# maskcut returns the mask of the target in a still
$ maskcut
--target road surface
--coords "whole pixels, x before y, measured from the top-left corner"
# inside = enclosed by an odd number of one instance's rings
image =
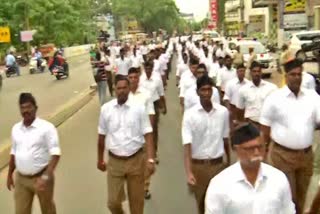
[[[48,72],[30,75],[28,72],[28,66],[21,69],[23,74],[19,77],[14,76],[9,78],[4,78],[2,88],[0,91],[0,122],[1,126],[0,133],[0,144],[10,136],[12,126],[21,119],[19,111],[18,100],[19,94],[22,92],[32,92],[37,100],[39,108],[39,115],[44,116],[48,116],[75,96],[89,87],[94,81],[89,61],[89,55],[82,55],[84,56],[74,57],[69,60],[70,68],[70,78],[57,81],[58,80]]]
[[[60,136],[62,150],[63,154],[60,163],[56,172],[56,180],[55,197],[57,205],[58,213],[65,214],[99,214],[108,213],[106,203],[107,199],[106,178],[106,174],[101,172],[96,169],[96,155],[97,127],[99,112],[98,98],[94,98],[89,104],[58,128]],[[145,214],[174,214],[179,213],[188,214],[192,214],[196,213],[196,204],[193,197],[188,192],[183,165],[183,148],[181,142],[181,112],[178,103],[178,95],[172,74],[167,91],[168,114],[161,117],[160,124],[160,135],[159,150],[160,164],[157,168],[156,173],[152,180],[151,189],[152,197],[150,201],[146,201],[145,208]],[[7,214],[14,213],[13,204],[13,194],[5,188],[7,168],[0,173],[0,213]],[[316,188],[316,181],[320,178],[317,173],[310,188],[309,199],[313,195]],[[36,199],[35,204],[34,214],[40,214],[38,202]],[[279,81],[280,75],[274,74],[272,81]],[[317,149],[316,156],[319,156],[320,152]],[[124,206],[127,208],[127,201]]]

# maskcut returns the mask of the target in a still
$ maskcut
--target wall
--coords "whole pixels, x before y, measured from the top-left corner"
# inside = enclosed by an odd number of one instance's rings
[[[90,44],[88,45],[74,46],[72,47],[64,48],[64,57],[68,58],[69,57],[79,56],[85,54],[89,53],[91,48],[95,46],[94,44]]]
[[[260,8],[252,8],[252,1],[244,1],[245,7],[244,16],[245,24],[249,24],[249,17],[253,15],[264,15],[265,17],[265,31],[266,35],[269,35],[270,31],[269,26],[269,11],[268,7]]]

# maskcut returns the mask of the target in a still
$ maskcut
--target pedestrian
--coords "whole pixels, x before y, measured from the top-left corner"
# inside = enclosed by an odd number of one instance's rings
[[[242,52],[241,54],[240,46],[237,46],[235,50],[236,50],[236,52],[233,57],[233,66],[236,68],[240,65],[244,64],[244,56]]]
[[[200,214],[204,214],[204,201],[206,190],[211,178],[212,178],[224,169],[223,156],[226,155],[226,162],[228,166],[230,163],[230,152],[228,139],[229,137],[229,116],[228,111],[225,107],[211,101],[213,82],[206,74],[197,80],[197,92],[200,98],[200,103],[196,105],[184,113],[182,125],[182,136],[184,148],[184,163],[187,176],[187,182],[197,202],[198,212]]]
[[[257,60],[257,55],[254,51],[254,47],[249,47],[248,51],[249,53],[249,57],[247,63],[247,69],[250,70],[251,66],[252,63]]]
[[[107,87],[107,73],[105,69],[105,63],[106,65],[105,59],[101,57],[101,54],[97,54],[96,57],[96,61],[94,62],[92,62],[94,66],[93,70],[95,82],[97,83],[97,85],[99,100],[101,106],[105,104],[107,101],[106,93]]]
[[[112,98],[113,96],[113,86],[114,72],[113,74],[114,64],[111,55],[110,49],[109,48],[105,48],[104,50],[105,66],[106,75],[108,87],[109,89],[109,93]]]
[[[184,98],[184,111],[186,111],[194,106],[199,103],[200,103],[199,95],[197,93],[197,85],[195,84],[188,89]],[[196,71],[196,75],[197,79],[198,79],[205,75],[208,75],[208,73],[205,65],[200,63]],[[212,88],[212,95],[211,100],[213,103],[217,103],[220,104],[220,97],[218,89],[214,86]]]
[[[150,92],[146,90],[141,86],[139,86],[139,80],[140,74],[137,68],[131,68],[129,69],[128,78],[130,85],[129,101],[130,101],[135,104],[139,104],[144,106],[147,114],[148,114],[151,125],[154,124],[155,117],[155,113],[153,101]],[[144,188],[145,194],[145,199],[149,199],[151,198],[151,194],[149,190],[149,188],[151,180],[151,175],[149,172],[147,168],[146,167],[145,174],[145,184]]]
[[[152,100],[154,104],[155,113],[154,122],[152,125],[153,129],[153,141],[155,145],[155,149],[156,163],[159,163],[158,150],[159,135],[158,128],[160,118],[160,114],[161,112],[164,116],[167,112],[167,108],[165,96],[164,89],[162,82],[161,77],[157,76],[158,73],[154,72],[154,70],[153,65],[154,67],[153,61],[147,61],[144,65],[144,67],[145,73],[141,75],[139,84],[145,89],[149,91],[152,95]]]
[[[19,104],[20,110],[23,120],[12,127],[12,141],[11,154],[9,164],[9,168],[7,180],[7,186],[10,191],[14,188],[15,213],[18,214],[31,214],[34,195],[38,195],[42,214],[56,214],[56,207],[53,199],[54,195],[54,184],[55,180],[54,176],[54,172],[59,161],[61,153],[57,131],[53,124],[37,117],[36,115],[38,108],[36,101],[32,94],[28,93],[21,93],[19,99]],[[16,171],[15,176],[15,181],[13,178],[14,171]]]
[[[206,214],[268,214],[295,214],[294,204],[293,204],[288,180],[284,174],[279,170],[262,162],[265,155],[265,146],[258,130],[253,124],[245,123],[236,128],[232,136],[232,145],[238,157],[238,162],[227,168],[211,180],[206,194],[205,203],[205,208]]]
[[[252,81],[247,84],[239,89],[239,98],[236,106],[237,108],[237,117],[239,121],[244,122],[245,120],[254,124],[258,127],[260,127],[259,120],[261,111],[264,101],[271,93],[277,89],[277,86],[262,79],[262,65],[255,61],[251,64],[250,71]]]
[[[279,169],[285,173],[289,180],[297,212],[299,214],[303,213],[306,196],[311,177],[313,173],[313,153],[312,148],[314,131],[320,121],[319,113],[319,97],[314,90],[305,89],[301,87],[303,66],[302,68],[302,62],[298,59],[294,59],[284,64],[284,69],[286,73],[286,85],[269,96],[264,103],[261,114],[260,121],[265,142],[269,144],[272,143],[270,150],[270,164]]]
[[[187,53],[183,53],[182,56],[182,60],[181,62],[177,64],[176,79],[176,86],[179,86],[181,77],[184,73],[185,72],[189,70],[189,66],[188,62],[189,58]]]
[[[220,70],[219,71],[217,74],[217,79],[216,84],[218,87],[220,91],[221,100],[224,97],[225,89],[227,82],[237,77],[237,73],[235,68],[232,67],[233,60],[232,59],[230,55],[227,55],[225,58],[225,68]]]
[[[116,76],[117,75],[121,75],[126,76],[128,75],[128,71],[131,66],[132,66],[132,60],[125,56],[126,54],[126,52],[124,48],[121,48],[120,51],[120,57],[118,57],[115,61],[115,66],[117,70]]]
[[[224,97],[223,98],[225,106],[228,108],[230,114],[231,124],[230,122],[232,128],[235,125],[237,125],[239,118],[237,118],[237,113],[236,106],[237,102],[239,99],[239,91],[241,87],[249,83],[249,82],[250,81],[245,78],[246,68],[243,64],[239,64],[237,68],[237,78],[235,78],[231,80],[226,84]]]
[[[181,76],[180,83],[180,91],[179,96],[180,100],[180,104],[182,108],[182,111],[184,111],[184,98],[188,89],[192,86],[196,84],[197,79],[196,76],[196,72],[199,64],[199,60],[197,58],[193,57],[191,57],[189,61],[189,70],[184,72],[185,73]]]
[[[147,114],[143,105],[133,104],[128,99],[130,88],[129,81],[126,77],[120,76],[116,79],[115,86],[115,90],[117,98],[110,101],[102,106],[100,116],[98,130],[98,155],[97,168],[103,172],[108,171],[107,176],[108,198],[108,207],[112,214],[123,214],[122,204],[123,198],[123,187],[126,182],[127,188],[130,212],[132,214],[142,214],[144,207],[144,176],[146,166],[151,174],[155,171],[154,161],[155,163],[152,136],[152,128]],[[108,160],[106,164],[104,158],[104,150],[108,151]],[[143,151],[144,143],[146,150],[146,156]]]

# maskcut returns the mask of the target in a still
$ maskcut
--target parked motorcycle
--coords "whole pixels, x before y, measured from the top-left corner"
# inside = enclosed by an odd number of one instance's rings
[[[16,61],[19,66],[24,67],[28,65],[28,61],[27,58],[23,57],[19,55],[19,56],[16,57]]]
[[[47,65],[47,61],[45,59],[41,59],[41,64],[38,68],[37,59],[38,58],[34,57],[32,58],[31,59],[29,65],[29,73],[32,74],[36,73],[43,72],[46,70]]]

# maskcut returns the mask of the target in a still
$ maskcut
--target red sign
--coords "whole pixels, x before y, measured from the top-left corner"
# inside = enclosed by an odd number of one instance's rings
[[[208,26],[208,28],[212,29],[217,27],[218,19],[218,0],[210,0],[210,20]]]
[[[28,42],[33,40],[33,31],[22,31],[20,32],[21,36],[21,41],[24,42]]]

